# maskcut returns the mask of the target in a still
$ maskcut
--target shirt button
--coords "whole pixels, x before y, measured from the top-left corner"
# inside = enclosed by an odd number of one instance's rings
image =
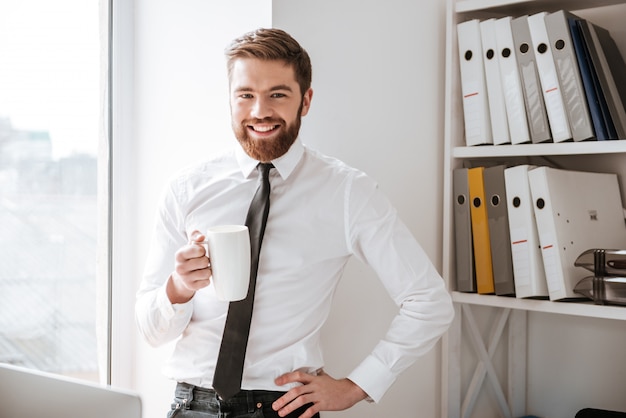
[[[259,403],[256,404],[257,408],[260,409],[261,409],[262,405],[263,404],[259,402]]]

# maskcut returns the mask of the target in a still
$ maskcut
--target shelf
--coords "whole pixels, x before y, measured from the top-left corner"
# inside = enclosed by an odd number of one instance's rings
[[[613,140],[611,141],[595,141],[573,142],[560,143],[501,145],[488,145],[469,147],[455,147],[452,151],[453,158],[480,158],[501,157],[534,156],[577,155],[594,154],[609,154],[626,153],[626,140]]]
[[[620,179],[620,189],[623,205],[626,200],[626,138],[619,140],[524,144],[466,146],[460,66],[461,56],[458,49],[457,24],[475,19],[481,21],[492,18],[513,17],[560,10],[568,10],[609,31],[618,45],[622,56],[626,58],[626,44],[623,21],[626,14],[626,0],[447,0],[446,21],[446,47],[444,136],[443,275],[455,306],[456,316],[444,340],[442,416],[460,418],[494,415],[491,410],[499,407],[501,417],[510,418],[528,415],[528,409],[555,408],[560,412],[545,415],[573,416],[564,405],[544,406],[536,399],[537,387],[528,395],[529,384],[537,382],[527,380],[527,360],[536,361],[534,353],[558,349],[561,345],[569,347],[569,339],[576,337],[555,332],[554,342],[537,338],[550,330],[536,330],[532,325],[546,320],[544,313],[560,315],[554,321],[572,320],[583,335],[587,326],[619,330],[626,322],[626,306],[598,305],[591,301],[564,302],[458,292],[450,289],[456,289],[455,230],[454,168],[499,165],[511,166],[521,164],[546,165],[567,170],[613,173]],[[491,402],[487,408],[477,400],[487,396]],[[616,399],[621,399],[619,389],[610,393]],[[552,392],[552,388],[541,386],[540,391]],[[593,324],[580,320],[594,317]],[[504,355],[494,355],[500,348]],[[536,365],[529,364],[534,374]],[[606,379],[604,373],[597,379]]]
[[[501,308],[507,308],[537,312],[550,313],[575,316],[591,317],[605,319],[626,320],[626,307],[619,306],[597,305],[592,302],[557,302],[545,300],[523,299],[518,299],[510,297],[459,292],[453,291],[452,298],[454,302],[461,303],[494,307]]]
[[[593,1],[585,0],[569,0],[565,2],[562,0],[465,0],[456,2],[455,9],[455,13],[465,13],[491,11],[496,13],[513,14],[529,13],[533,11],[541,11],[539,10],[553,11],[565,8],[571,10],[578,10],[608,6],[625,3],[623,0],[597,0]]]

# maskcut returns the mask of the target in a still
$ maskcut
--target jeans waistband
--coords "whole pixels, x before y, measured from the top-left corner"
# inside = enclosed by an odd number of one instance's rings
[[[193,401],[200,402],[206,402],[218,406],[221,411],[228,410],[232,408],[238,408],[246,409],[251,412],[261,407],[262,404],[270,404],[286,393],[281,391],[251,390],[242,390],[228,400],[222,400],[213,389],[203,388],[185,383],[178,383],[176,387],[176,398],[185,400],[188,405]]]

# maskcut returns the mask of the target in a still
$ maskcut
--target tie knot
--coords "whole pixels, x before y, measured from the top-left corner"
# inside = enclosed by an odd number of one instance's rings
[[[257,165],[257,169],[263,179],[267,179],[269,174],[270,169],[274,167],[275,166],[271,163],[260,163]]]

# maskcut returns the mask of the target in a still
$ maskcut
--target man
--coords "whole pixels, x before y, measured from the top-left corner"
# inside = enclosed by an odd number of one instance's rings
[[[319,417],[319,411],[344,410],[366,398],[377,403],[401,372],[432,347],[447,328],[453,317],[451,300],[438,273],[383,194],[366,174],[306,147],[299,138],[300,119],[308,113],[312,100],[310,56],[289,34],[278,29],[260,29],[235,40],[226,51],[228,69],[232,128],[241,147],[184,171],[169,184],[161,204],[143,281],[138,292],[136,310],[139,329],[149,343],[156,346],[177,339],[176,348],[163,373],[179,382],[170,416],[217,417]],[[259,163],[273,163],[269,169],[270,207],[258,261],[252,315],[239,392],[224,397],[214,378],[230,305],[217,299],[211,282],[210,254],[205,253],[203,231],[220,224],[243,224],[260,181],[256,168]],[[389,329],[370,355],[346,378],[335,379],[325,372],[319,341],[320,331],[330,311],[332,298],[346,262],[352,255],[374,268],[399,310]]]

